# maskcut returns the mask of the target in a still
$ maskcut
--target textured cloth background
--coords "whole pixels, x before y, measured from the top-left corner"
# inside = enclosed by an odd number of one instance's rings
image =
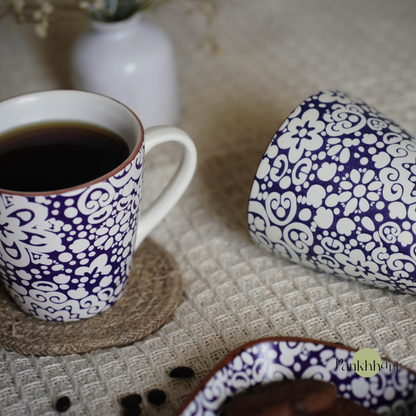
[[[144,394],[152,387],[167,391],[168,401],[158,409],[144,401],[144,415],[172,416],[197,385],[228,352],[247,341],[271,335],[301,336],[341,343],[354,348],[372,347],[388,358],[416,371],[416,297],[388,292],[312,271],[276,258],[255,247],[248,236],[246,221],[247,200],[255,170],[269,141],[285,117],[303,99],[321,89],[332,88],[343,89],[375,106],[411,132],[416,133],[416,2],[412,0],[223,0],[220,5],[218,19],[210,29],[199,14],[188,16],[180,6],[173,3],[148,16],[170,32],[176,49],[183,110],[180,126],[194,138],[200,157],[198,171],[187,193],[150,236],[173,254],[180,267],[184,286],[183,300],[167,324],[150,336],[128,347],[104,349],[80,355],[34,358],[3,350],[0,354],[0,415],[56,415],[52,404],[60,395],[69,395],[73,404],[66,415],[121,415],[118,398],[130,392]],[[30,28],[11,29],[11,21],[3,21],[0,26],[0,99],[37,90],[70,87],[67,65],[70,46],[86,24],[66,24],[50,30],[49,37],[42,41],[33,36]],[[175,169],[178,153],[167,146],[152,153],[147,160],[145,198],[148,203]],[[179,365],[189,365],[197,375],[189,380],[169,380],[168,371]],[[200,45],[213,34],[222,49],[219,55]]]

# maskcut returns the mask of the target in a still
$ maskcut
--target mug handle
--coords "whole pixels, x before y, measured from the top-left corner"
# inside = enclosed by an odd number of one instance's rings
[[[183,154],[181,162],[173,177],[159,196],[141,215],[139,219],[134,250],[136,250],[144,239],[153,229],[169,212],[178,201],[185,191],[193,177],[196,168],[197,160],[197,152],[194,144],[191,138],[182,130],[176,127],[164,126],[158,126],[149,128],[145,130],[145,156],[155,147],[163,143],[173,141],[181,144],[183,148]]]

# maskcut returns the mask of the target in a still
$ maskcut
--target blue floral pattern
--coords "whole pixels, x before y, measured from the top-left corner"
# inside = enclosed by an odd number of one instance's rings
[[[310,378],[331,382],[337,387],[339,396],[354,401],[364,407],[386,416],[414,414],[416,394],[416,376],[412,373],[391,363],[383,362],[383,367],[376,375],[369,378],[364,378],[356,374],[352,368],[352,359],[355,352],[344,348],[307,340],[274,340],[270,339],[257,341],[244,346],[236,352],[231,353],[233,358],[219,366],[220,368],[206,380],[189,403],[183,410],[179,412],[178,416],[218,416],[225,400],[238,392],[260,384],[289,379]]]
[[[125,286],[132,262],[134,237],[139,216],[144,162],[144,146],[134,159],[122,170],[108,179],[83,188],[51,195],[39,196],[22,196],[4,193],[0,194],[0,269],[6,287],[12,297],[24,311],[40,319],[52,321],[73,321],[93,316],[107,309],[119,299]]]
[[[344,92],[330,90],[321,92],[309,98],[293,111],[274,136],[259,165],[251,191],[248,210],[248,219],[250,234],[255,243],[269,251],[303,265],[383,288],[414,294],[416,290],[416,142],[405,130],[374,108]]]

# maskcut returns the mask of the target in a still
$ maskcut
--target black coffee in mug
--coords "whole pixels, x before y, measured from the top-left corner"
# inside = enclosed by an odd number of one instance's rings
[[[98,178],[110,172],[126,160],[129,155],[129,150],[124,140],[115,133],[102,127],[84,123],[72,122],[49,122],[26,126],[7,132],[0,137],[0,188],[14,191],[33,192],[41,192],[58,190],[77,186]]]

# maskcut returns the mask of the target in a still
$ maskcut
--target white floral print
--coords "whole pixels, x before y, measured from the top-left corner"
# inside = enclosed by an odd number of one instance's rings
[[[355,212],[367,212],[374,203],[380,199],[380,195],[376,191],[380,189],[382,185],[381,181],[375,180],[375,173],[373,170],[359,169],[353,169],[350,173],[346,175],[345,179],[340,182],[340,187],[341,191],[339,198],[345,207],[344,211],[344,215],[347,216]]]
[[[416,293],[416,173],[416,140],[377,110],[344,92],[332,90],[320,92],[304,101],[288,118],[274,136],[261,162],[252,188],[248,210],[250,234],[257,244],[269,251],[302,264],[380,287],[410,293]]]
[[[305,151],[310,150],[308,151],[316,150],[322,146],[323,140],[319,133],[324,129],[325,125],[323,122],[318,120],[319,115],[319,111],[315,109],[308,109],[302,116],[302,118],[295,118],[290,121],[287,128],[287,132],[282,134],[277,141],[278,148],[289,149],[289,161],[292,163],[296,163],[302,156]]]
[[[55,251],[59,251],[63,249],[62,243],[59,233],[63,222],[48,219],[48,211],[47,207],[35,203],[29,202],[22,209],[21,204],[23,197],[12,195],[10,196],[0,195],[0,252],[3,260],[8,262],[14,266],[21,267],[27,266],[32,260],[36,263],[50,264],[47,254]]]
[[[56,321],[73,321],[93,316],[109,307],[120,297],[126,282],[132,259],[132,240],[139,216],[139,205],[142,187],[144,152],[143,147],[135,159],[112,179],[78,190],[50,196],[27,197],[4,194],[0,195],[0,271],[4,277],[5,284],[11,295],[23,310],[40,319]]]

